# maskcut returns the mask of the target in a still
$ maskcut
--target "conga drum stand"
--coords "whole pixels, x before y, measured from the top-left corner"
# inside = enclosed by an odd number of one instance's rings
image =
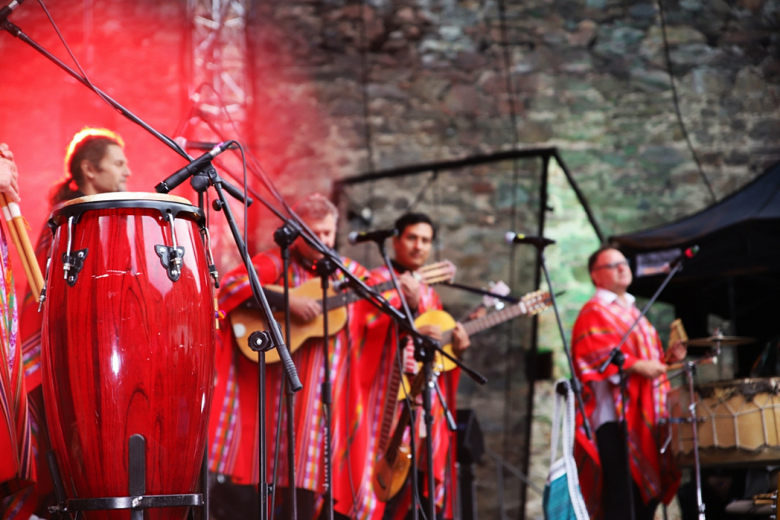
[[[131,520],[144,520],[144,509],[175,507],[201,507],[201,520],[208,520],[209,501],[208,490],[208,454],[205,452],[200,477],[201,493],[158,495],[146,495],[146,440],[142,435],[134,434],[128,440],[128,471],[129,483],[127,496],[117,497],[82,498],[68,499],[66,493],[54,451],[47,452],[48,465],[51,472],[58,504],[49,508],[49,512],[56,518],[64,518],[66,514],[73,518],[82,518],[82,511],[113,510],[131,509]]]

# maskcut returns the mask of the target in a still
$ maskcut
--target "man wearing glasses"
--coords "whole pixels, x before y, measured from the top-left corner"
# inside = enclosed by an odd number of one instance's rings
[[[629,485],[633,487],[636,520],[652,519],[659,501],[670,502],[679,484],[679,475],[659,451],[666,437],[658,425],[659,419],[666,416],[666,399],[670,386],[665,376],[668,363],[679,361],[685,357],[685,347],[678,342],[665,353],[656,330],[644,317],[632,332],[621,349],[624,354],[628,404],[625,409],[629,433],[631,479],[626,474],[625,445],[619,424],[621,401],[617,367],[612,365],[603,373],[599,373],[599,368],[632,325],[640,313],[635,304],[635,298],[626,291],[632,282],[631,268],[623,254],[612,246],[603,246],[589,257],[588,270],[597,291],[581,310],[573,329],[572,348],[577,374],[582,380],[586,412],[595,435],[593,442],[588,440],[582,427],[578,428],[575,449],[583,494],[592,518],[603,514],[604,520],[630,519]]]

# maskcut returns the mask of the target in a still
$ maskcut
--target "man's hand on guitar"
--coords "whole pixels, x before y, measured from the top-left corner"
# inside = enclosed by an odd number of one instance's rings
[[[430,324],[432,325],[423,325],[417,328],[419,332],[424,335],[428,336],[437,341],[441,341],[442,337],[441,326]]]
[[[470,345],[470,338],[463,325],[459,321],[453,331],[453,340],[452,349],[455,356],[460,359],[463,353]]]
[[[291,294],[289,298],[290,302],[290,308],[291,316],[296,320],[302,322],[307,322],[312,320],[322,313],[321,303],[311,298],[300,296],[295,296]]]
[[[421,289],[420,283],[411,272],[407,271],[402,274],[398,277],[399,286],[411,310],[412,309],[417,309],[419,305]]]

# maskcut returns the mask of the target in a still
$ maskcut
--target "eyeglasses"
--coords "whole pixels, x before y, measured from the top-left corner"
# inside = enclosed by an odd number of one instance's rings
[[[608,269],[615,269],[622,266],[627,267],[629,266],[628,261],[624,260],[622,261],[615,262],[608,264],[607,264],[600,266],[595,267],[593,270]]]

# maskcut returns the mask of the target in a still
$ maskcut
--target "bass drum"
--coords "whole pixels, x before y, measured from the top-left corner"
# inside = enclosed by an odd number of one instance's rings
[[[780,378],[766,378],[725,381],[699,385],[695,388],[699,457],[702,466],[744,466],[777,464],[780,460]],[[690,417],[689,409],[690,399],[687,387],[678,387],[669,393],[668,402],[670,420],[668,426],[671,437],[671,448],[681,466],[693,467],[694,463],[692,424],[684,420]]]
[[[215,325],[213,291],[208,272],[207,249],[202,236],[203,214],[185,199],[173,196],[137,193],[114,193],[78,198],[55,207],[49,222],[54,234],[47,276],[47,291],[43,322],[43,386],[49,431],[68,498],[126,497],[140,493],[129,491],[129,438],[137,434],[145,439],[145,495],[194,494],[204,456],[213,382],[215,347]],[[148,509],[145,518],[160,520],[184,520],[188,507]],[[131,519],[130,510],[87,511],[88,519]]]

